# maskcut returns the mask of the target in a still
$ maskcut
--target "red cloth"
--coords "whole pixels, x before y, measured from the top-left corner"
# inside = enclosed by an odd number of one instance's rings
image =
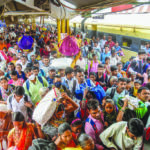
[[[115,43],[112,41],[110,42],[108,41],[104,44],[109,45],[109,49],[111,50],[114,45],[115,47]]]
[[[47,51],[43,48],[41,48],[40,51],[40,55],[43,56],[49,56],[49,53],[51,53]]]
[[[150,139],[150,126],[146,131],[146,137],[145,137],[147,141]]]

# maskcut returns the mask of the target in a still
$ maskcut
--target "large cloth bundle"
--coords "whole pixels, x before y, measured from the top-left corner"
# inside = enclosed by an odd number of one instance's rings
[[[52,62],[51,66],[55,67],[57,69],[66,69],[66,67],[70,67],[72,62],[72,59],[70,58],[59,58],[52,60]]]
[[[78,46],[76,41],[72,38],[69,36],[67,36],[63,41],[59,49],[59,52],[66,56],[74,56],[79,53],[80,50]]]
[[[23,36],[21,37],[20,37],[17,44],[18,44],[19,48],[27,50],[27,49],[31,49],[32,47],[33,42],[34,42],[32,37],[30,36]]]
[[[59,96],[59,90],[58,92],[56,88],[55,91],[56,89],[55,93],[53,89],[46,94],[46,95],[40,102],[35,109],[33,113],[33,117],[32,115],[33,120],[34,120],[42,126],[46,124],[48,121],[53,115],[56,109],[56,102],[57,104],[56,100],[58,97],[56,97],[56,92],[57,94],[57,96]]]

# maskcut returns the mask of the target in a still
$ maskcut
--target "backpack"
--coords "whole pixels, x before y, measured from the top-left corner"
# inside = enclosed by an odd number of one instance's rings
[[[112,98],[111,99],[114,97],[116,89],[116,87],[112,87],[111,90],[110,95],[108,95]],[[126,91],[125,89],[125,95],[129,94],[128,93],[127,89]]]
[[[31,108],[27,107],[27,112],[30,122],[32,119],[33,110]],[[12,109],[12,100],[13,96],[12,94],[9,98],[9,102],[11,106]],[[24,97],[25,95],[24,100],[25,102],[29,102],[28,99],[28,95],[25,94]]]
[[[38,79],[43,86],[44,88],[44,85],[42,77],[38,76]],[[29,92],[29,90],[30,84],[28,79],[26,82],[26,87]]]

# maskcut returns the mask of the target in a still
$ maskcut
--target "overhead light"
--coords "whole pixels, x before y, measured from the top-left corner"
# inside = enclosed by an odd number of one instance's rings
[[[71,8],[76,9],[77,7],[71,3],[68,2],[64,0],[60,0],[61,3]]]
[[[140,3],[145,3],[150,2],[150,0],[135,0]]]

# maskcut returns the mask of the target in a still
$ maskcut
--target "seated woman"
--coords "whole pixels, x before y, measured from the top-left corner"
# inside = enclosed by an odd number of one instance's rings
[[[14,88],[14,86],[10,85],[8,85],[8,81],[6,77],[5,78],[4,76],[0,78],[0,103],[2,103],[6,104],[7,103],[7,99],[9,95],[13,92]]]
[[[18,78],[17,71],[12,71],[10,74],[11,78],[8,82],[8,84],[11,84],[15,86],[23,86],[24,80],[22,78]]]
[[[28,150],[29,146],[33,145],[32,144],[32,140],[35,138],[44,138],[44,136],[39,125],[38,124],[35,128],[35,126],[29,123],[27,123],[26,124],[25,119],[22,113],[20,112],[15,112],[14,114],[13,112],[12,119],[14,127],[9,133],[8,136],[8,150],[9,150],[9,148],[11,149],[16,148],[18,150]],[[34,132],[37,131],[37,134]]]
[[[70,125],[68,123],[65,123],[61,124],[58,128],[58,136],[54,143],[55,143],[56,147],[57,145],[57,150],[62,150],[67,147],[73,148],[77,146],[76,142],[75,141],[72,136],[72,133]]]

